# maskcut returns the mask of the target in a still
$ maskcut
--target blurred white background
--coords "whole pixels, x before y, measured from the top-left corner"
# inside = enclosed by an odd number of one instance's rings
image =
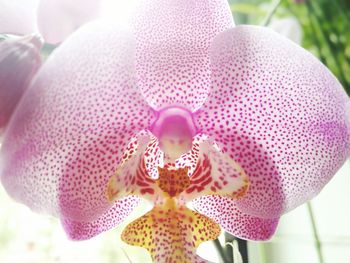
[[[350,263],[350,160],[348,160],[336,175],[317,197],[312,200],[312,204],[316,223],[323,248],[325,263]],[[277,233],[271,241],[264,244],[262,249],[261,244],[254,243],[250,243],[250,251],[253,263],[319,263],[314,243],[311,222],[308,213],[307,206],[303,205],[282,217]],[[266,255],[266,261],[259,259],[263,249],[265,249]]]

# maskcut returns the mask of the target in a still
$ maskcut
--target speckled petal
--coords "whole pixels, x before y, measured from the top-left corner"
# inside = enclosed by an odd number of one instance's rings
[[[245,171],[241,168],[239,164],[220,151],[214,143],[209,140],[204,134],[198,134],[193,138],[192,145],[192,149],[189,153],[182,156],[175,165],[178,167],[188,167],[188,174],[190,177],[190,183],[185,192],[182,194],[187,201],[190,201],[200,196],[209,195],[222,195],[229,196],[234,199],[242,198],[246,193],[249,187],[249,181]]]
[[[136,207],[139,203],[140,199],[136,197],[130,196],[117,201],[109,210],[96,220],[89,222],[80,222],[74,221],[67,219],[61,219],[64,228],[70,239],[75,240],[86,240],[91,238],[103,232],[113,228],[124,220]]]
[[[240,26],[220,34],[214,41],[211,52],[213,89],[208,100],[195,118],[199,129],[216,141],[223,150],[245,170],[251,184],[247,196],[237,202],[238,207],[247,214],[267,218],[277,218],[282,213],[292,209],[316,195],[338,170],[350,153],[350,101],[337,79],[312,55],[285,38],[266,28],[250,26]]]
[[[38,4],[39,0],[0,0],[0,33],[5,33],[22,35],[29,34],[37,32],[36,19],[36,13],[35,11]]]
[[[160,109],[170,105],[176,105],[185,107],[189,110],[194,111],[200,107],[206,99],[210,89],[209,47],[215,36],[234,25],[230,10],[226,0],[146,0],[141,2],[133,22],[135,33],[137,37],[137,78],[138,84],[150,105],[156,109]]]
[[[195,209],[201,213],[213,219],[227,232],[239,238],[251,240],[269,240],[275,232],[280,218],[265,219],[248,215],[241,212],[237,206],[235,200],[222,196],[205,196],[194,200],[192,203]]]
[[[39,30],[47,42],[54,44],[60,43],[70,34],[82,25],[95,18],[96,18],[99,12],[101,0],[41,0],[37,12]]]
[[[134,85],[134,45],[133,36],[116,28],[101,23],[93,23],[82,28],[63,43],[50,57],[40,71],[18,107],[6,133],[0,157],[2,171],[0,171],[2,182],[11,196],[38,211],[48,212],[71,220],[88,222],[96,220],[113,205],[106,198],[107,181],[117,170],[129,142],[139,131],[145,129],[153,120],[153,112]]]
[[[156,140],[152,134],[145,131],[143,131],[134,138],[132,140],[129,144],[126,151],[123,156],[123,160],[118,168],[109,180],[106,192],[109,201],[116,200],[125,196],[132,195],[139,196],[152,202],[156,199],[157,195],[156,193],[158,189],[155,182],[148,173],[145,154],[146,155],[150,146],[154,144]]]

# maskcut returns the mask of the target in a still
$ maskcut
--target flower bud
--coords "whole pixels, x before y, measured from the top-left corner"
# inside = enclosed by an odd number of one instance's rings
[[[31,35],[15,40],[4,40],[0,42],[0,131],[6,126],[20,99],[24,93],[34,75],[41,65],[40,51],[42,44],[41,37]]]

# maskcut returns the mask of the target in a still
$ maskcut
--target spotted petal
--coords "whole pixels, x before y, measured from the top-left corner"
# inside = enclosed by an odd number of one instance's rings
[[[21,35],[29,34],[33,33],[37,31],[36,20],[36,10],[39,0],[0,0],[0,33],[7,33]]]
[[[238,208],[234,199],[222,196],[205,196],[195,199],[192,203],[194,208],[203,214],[213,219],[227,232],[239,238],[251,240],[269,240],[275,232],[280,218],[265,219],[245,214]]]
[[[109,180],[106,192],[109,201],[117,200],[125,196],[132,195],[140,196],[153,202],[157,198],[159,190],[154,180],[150,175],[147,168],[147,157],[149,156],[155,160],[156,155],[147,154],[150,150],[157,140],[152,134],[144,131],[141,131],[136,137],[132,139],[128,146],[126,151],[123,156],[123,160],[118,168]]]
[[[237,201],[237,205],[244,213],[265,218],[278,218],[282,212],[289,211],[317,194],[341,166],[350,152],[350,100],[335,77],[313,56],[290,41],[265,28],[250,26],[240,26],[222,33],[214,40],[211,53],[213,89],[208,100],[196,117],[198,127],[202,132],[212,137],[233,160],[240,164],[247,174],[251,183],[249,191],[245,198]]]
[[[117,170],[130,139],[139,131],[149,126],[152,121],[152,112],[138,91],[134,89],[134,45],[133,36],[114,27],[97,23],[82,28],[56,50],[41,69],[18,107],[6,133],[0,157],[1,165],[1,180],[10,195],[37,211],[47,212],[63,218],[79,222],[89,222],[96,220],[108,210],[113,204],[107,200],[106,193],[108,180]]]
[[[206,99],[210,89],[209,47],[214,37],[219,33],[233,26],[233,19],[228,4],[226,0],[146,0],[141,2],[134,20],[133,25],[137,39],[137,82],[150,105],[156,109],[160,109],[170,105],[183,106],[190,110],[194,111],[200,107]]]
[[[136,197],[130,196],[117,201],[107,212],[106,212],[97,219],[89,222],[74,221],[69,219],[61,219],[64,228],[68,235],[70,239],[75,240],[86,240],[91,238],[97,235],[114,227],[125,220],[128,215],[136,208],[139,203],[140,199]]]
[[[82,25],[95,18],[96,18],[99,12],[101,0],[41,0],[39,5],[37,14],[38,16],[38,24],[39,30],[47,42],[54,44],[60,43],[70,34]]]
[[[227,196],[233,199],[242,198],[246,193],[249,187],[249,180],[246,173],[239,164],[220,151],[216,144],[212,142],[204,134],[199,134],[194,137],[192,144],[192,150],[177,160],[175,165],[180,168],[184,167],[188,167],[190,179],[190,183],[183,195],[188,202],[200,196],[209,195],[218,195]]]

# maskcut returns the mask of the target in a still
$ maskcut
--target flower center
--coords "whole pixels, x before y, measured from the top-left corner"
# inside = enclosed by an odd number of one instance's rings
[[[161,149],[164,153],[166,162],[173,162],[181,156],[191,150],[192,146],[192,139],[196,133],[196,127],[195,127],[191,112],[190,112],[185,109],[177,107],[172,107],[161,110],[158,114],[158,117],[154,123],[151,128],[151,132],[157,137],[159,141],[159,145]]]
[[[156,182],[160,189],[163,190],[166,196],[171,198],[176,197],[181,193],[187,189],[191,183],[188,174],[188,168],[173,169],[163,168],[158,167],[159,175],[159,177]]]

